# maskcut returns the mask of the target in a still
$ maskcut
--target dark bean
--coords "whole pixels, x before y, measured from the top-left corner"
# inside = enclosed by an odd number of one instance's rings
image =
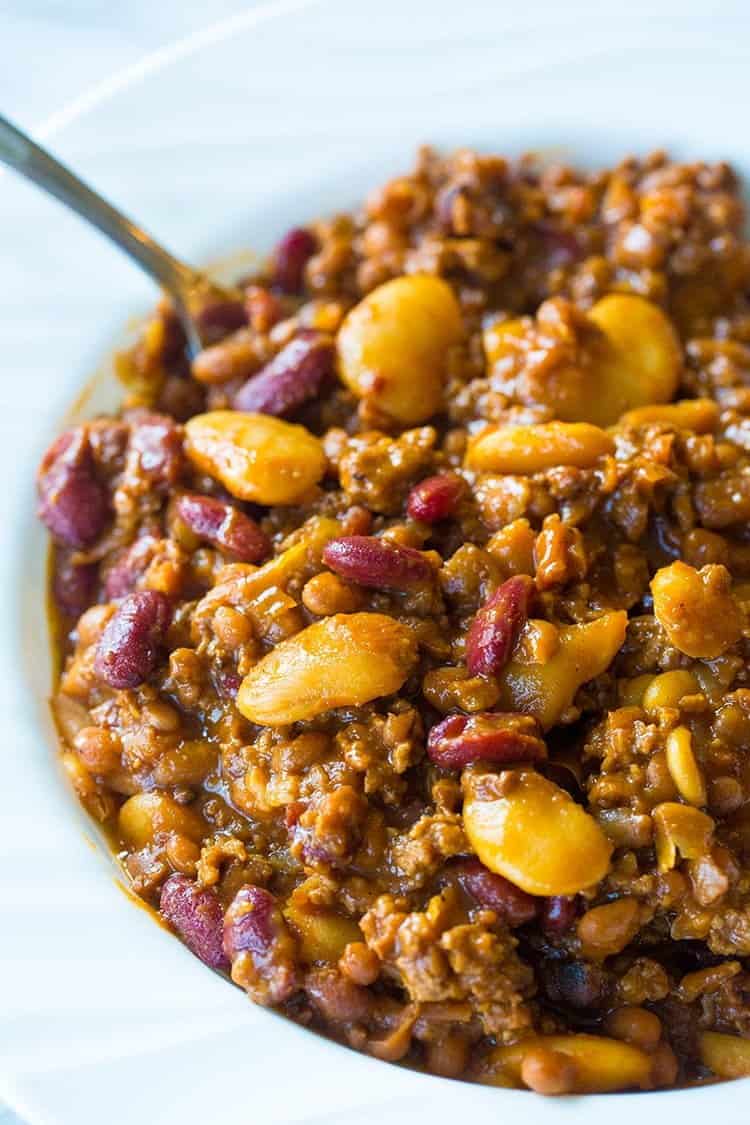
[[[98,642],[94,666],[97,675],[114,689],[133,688],[144,682],[155,668],[162,643],[171,619],[171,607],[168,598],[162,593],[150,589],[130,594],[124,599],[107,625]]]
[[[153,557],[155,546],[158,541],[153,535],[143,535],[116,557],[115,561],[108,570],[104,579],[104,594],[107,600],[115,600],[123,597],[135,590],[139,580],[147,569]]]
[[[297,989],[297,976],[295,964],[295,944],[274,896],[263,888],[253,885],[246,885],[237,892],[225,915],[223,948],[232,965],[232,979],[245,988],[255,1001],[262,1004],[278,1004],[287,999]]]
[[[69,553],[58,548],[55,555],[53,582],[53,593],[55,601],[60,611],[68,616],[78,618],[95,599],[98,577],[98,567],[96,563],[76,565],[72,562]]]
[[[542,979],[545,992],[552,1002],[563,1008],[586,1009],[599,1007],[605,1002],[611,985],[611,976],[601,967],[590,962],[578,961],[545,961],[542,967]]]
[[[324,1019],[349,1025],[365,1021],[370,1012],[372,1004],[372,997],[365,987],[356,984],[344,977],[336,968],[321,968],[309,972],[305,982],[305,990],[310,1001]]]
[[[41,463],[37,482],[39,501],[38,516],[56,540],[67,546],[80,549],[90,545],[102,532],[108,517],[108,500],[106,488],[95,476],[95,464],[86,428],[81,426],[62,434],[48,450]]]
[[[232,505],[205,495],[186,493],[178,498],[175,507],[178,516],[196,536],[234,555],[243,562],[256,563],[266,558],[271,552],[271,542],[256,522]]]
[[[519,926],[533,919],[537,913],[539,900],[530,895],[502,876],[490,871],[477,859],[458,860],[453,868],[460,884],[479,905],[493,910],[512,927]]]
[[[521,630],[527,620],[533,581],[527,575],[518,575],[508,579],[501,585],[476,614],[467,634],[466,645],[466,662],[470,675],[497,675],[509,660]]]
[[[466,489],[465,481],[454,473],[445,473],[427,478],[412,488],[407,501],[407,513],[412,519],[430,524],[443,520],[453,515]]]
[[[225,299],[210,297],[203,301],[200,308],[195,314],[195,319],[202,341],[208,345],[214,343],[247,324],[247,312],[243,299]]]
[[[367,587],[398,590],[407,590],[423,585],[431,579],[434,570],[422,552],[400,544],[372,536],[353,535],[339,538],[328,543],[323,552],[323,561],[333,571],[346,579]]]
[[[206,964],[213,968],[228,970],[229,962],[223,950],[223,909],[216,893],[211,888],[201,888],[184,874],[172,874],[162,886],[160,901],[160,913],[177,932],[188,948]]]
[[[233,404],[236,410],[282,416],[317,396],[323,381],[333,371],[334,351],[332,341],[321,334],[311,332],[294,338],[258,373],[250,377],[234,397]]]
[[[317,252],[318,244],[313,234],[305,228],[292,228],[278,243],[273,256],[273,285],[285,294],[298,294],[303,291],[305,267],[310,258]]]
[[[183,470],[182,436],[179,426],[167,415],[143,413],[137,416],[132,423],[128,455],[129,462],[135,461],[141,476],[145,478],[152,487],[168,489],[178,482]]]
[[[541,908],[540,923],[542,929],[549,938],[560,938],[571,929],[578,915],[578,899],[574,896],[552,896],[545,899]]]
[[[545,744],[539,733],[539,729],[534,717],[511,713],[480,712],[472,715],[452,714],[431,728],[427,743],[427,753],[431,760],[443,768],[460,769],[473,762],[484,760],[506,765],[543,760],[547,753]]]

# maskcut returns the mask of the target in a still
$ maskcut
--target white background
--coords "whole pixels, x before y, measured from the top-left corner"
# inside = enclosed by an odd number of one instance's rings
[[[232,14],[253,6],[252,0],[157,0],[129,0],[118,4],[105,0],[4,0],[0,5],[0,41],[4,49],[0,74],[0,114],[31,131],[75,97],[152,50]],[[0,1125],[20,1125],[19,1117],[0,1105]]]

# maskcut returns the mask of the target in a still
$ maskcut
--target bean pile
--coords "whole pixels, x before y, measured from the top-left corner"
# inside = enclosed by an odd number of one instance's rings
[[[39,513],[53,540],[51,583],[62,662],[53,702],[65,768],[83,804],[108,831],[134,889],[206,965],[227,974],[255,1000],[383,1060],[405,1060],[439,1075],[558,1094],[670,1087],[750,1074],[750,263],[738,183],[726,164],[673,163],[661,152],[595,174],[461,151],[447,157],[423,150],[413,171],[374,190],[361,209],[288,232],[263,271],[239,282],[237,299],[206,298],[198,313],[205,348],[189,363],[175,311],[163,303],[117,366],[125,388],[121,411],[74,426],[53,442],[38,471]]]

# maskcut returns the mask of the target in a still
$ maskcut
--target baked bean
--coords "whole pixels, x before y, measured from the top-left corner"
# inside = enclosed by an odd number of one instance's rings
[[[576,1066],[572,1058],[558,1051],[540,1046],[535,1046],[525,1053],[521,1067],[521,1080],[531,1089],[540,1094],[551,1095],[569,1094],[575,1090],[576,1080]]]
[[[628,1042],[649,1052],[654,1051],[660,1040],[662,1031],[661,1022],[655,1014],[643,1008],[631,1006],[624,1006],[615,1010],[608,1015],[605,1024],[606,1031],[615,1038]]]

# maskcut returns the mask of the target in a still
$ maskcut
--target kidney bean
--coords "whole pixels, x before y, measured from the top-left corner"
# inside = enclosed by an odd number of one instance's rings
[[[427,753],[432,761],[443,768],[460,769],[469,764],[481,760],[491,761],[503,765],[537,761],[546,758],[547,753],[545,743],[539,735],[537,723],[532,717],[511,713],[480,712],[472,715],[452,714],[431,728],[427,742]]]
[[[258,373],[250,377],[233,398],[234,409],[250,412],[282,416],[316,396],[323,381],[333,371],[334,349],[330,340],[318,333],[309,331],[294,338]]]
[[[112,687],[117,689],[134,688],[146,680],[156,665],[161,644],[171,619],[171,607],[168,598],[162,593],[150,589],[129,594],[122,602],[108,623],[98,642],[94,666],[97,675]]]
[[[364,1022],[371,1011],[372,999],[367,989],[349,980],[333,967],[310,970],[305,981],[305,990],[310,1001],[324,1019],[329,1021],[350,1024]]]
[[[152,414],[144,412],[133,419],[129,445],[128,459],[136,461],[140,474],[146,478],[153,487],[166,489],[174,485],[180,478],[184,464],[181,432],[174,420],[166,415]]]
[[[98,567],[95,563],[78,565],[72,564],[69,553],[58,549],[56,553],[53,583],[53,596],[58,607],[65,615],[78,618],[95,599],[98,576]]]
[[[95,477],[95,464],[86,427],[77,427],[60,436],[47,451],[40,465],[37,484],[39,499],[38,515],[56,541],[73,548],[84,548],[97,538],[105,526],[108,515],[108,499],[105,486]]]
[[[246,307],[243,300],[213,298],[209,297],[203,303],[195,315],[195,319],[202,341],[207,345],[214,343],[247,324],[248,317]]]
[[[160,898],[160,913],[176,931],[191,951],[211,968],[228,970],[229,962],[223,950],[223,909],[215,891],[209,888],[201,888],[192,880],[181,874],[172,874],[163,885]]]
[[[271,552],[271,541],[255,521],[232,505],[205,495],[185,493],[176,501],[175,509],[179,517],[195,535],[234,555],[243,562],[256,563],[267,557]]]
[[[548,937],[555,938],[561,937],[570,930],[574,923],[578,914],[578,901],[576,896],[552,896],[545,899],[541,908],[540,919],[541,928]]]
[[[520,632],[528,617],[529,602],[532,589],[532,581],[526,574],[508,578],[494,593],[474,617],[466,638],[466,662],[470,675],[497,675],[510,658]]]
[[[453,514],[465,491],[466,485],[462,478],[451,472],[428,477],[413,487],[408,496],[406,508],[409,517],[418,521],[430,524],[446,519]]]
[[[412,589],[428,582],[433,574],[431,565],[422,553],[413,548],[372,536],[352,535],[330,541],[323,550],[323,561],[329,568],[342,577],[366,587],[400,590]]]
[[[152,558],[157,540],[154,536],[147,534],[141,536],[120,554],[107,572],[104,581],[104,595],[107,600],[119,599],[130,593],[136,588],[138,581],[147,569]]]
[[[295,944],[274,896],[263,888],[250,884],[242,887],[236,894],[225,915],[223,943],[224,952],[232,964],[232,979],[242,986],[257,1003],[268,1005],[282,1003],[297,989],[297,976],[295,964]]]
[[[540,900],[527,893],[502,876],[490,871],[477,859],[459,860],[453,867],[460,884],[479,905],[493,910],[512,927],[519,926],[531,920],[536,916]]]
[[[304,288],[304,273],[307,262],[317,252],[318,244],[314,235],[305,228],[293,228],[287,232],[277,245],[273,257],[273,285],[285,294],[300,294]]]

